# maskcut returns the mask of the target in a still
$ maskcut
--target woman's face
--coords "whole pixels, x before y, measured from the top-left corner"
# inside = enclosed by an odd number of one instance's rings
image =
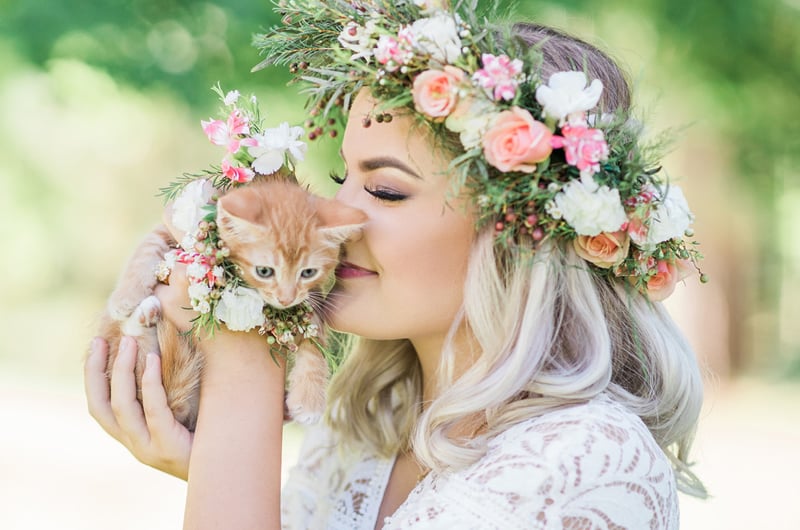
[[[343,262],[337,271],[337,284],[332,298],[334,307],[331,324],[337,329],[374,339],[410,339],[414,342],[442,341],[461,305],[468,256],[474,233],[474,222],[465,205],[465,200],[453,197],[452,186],[445,173],[449,161],[436,150],[427,132],[420,128],[414,128],[412,117],[395,115],[391,122],[378,123],[373,117],[371,127],[363,127],[362,119],[375,107],[368,93],[363,90],[354,101],[343,139],[342,152],[346,167],[345,180],[335,198],[368,214],[368,220],[361,237],[345,245]]]

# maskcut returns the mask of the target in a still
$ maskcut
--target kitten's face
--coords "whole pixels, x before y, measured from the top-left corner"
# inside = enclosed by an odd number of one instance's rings
[[[235,243],[236,251],[232,250],[231,258],[240,268],[242,277],[249,286],[257,290],[266,303],[274,307],[284,309],[298,304],[308,299],[311,292],[319,289],[330,276],[337,263],[338,246],[325,241],[321,234],[307,233],[304,237],[305,241],[296,248],[274,243],[276,234],[264,229],[258,243],[252,244]]]
[[[359,231],[366,217],[360,210],[344,206],[334,201],[313,197],[296,184],[285,181],[255,182],[231,192],[219,201],[217,220],[220,236],[231,251],[230,259],[240,267],[242,277],[249,286],[257,290],[266,303],[277,308],[288,308],[303,302],[330,280],[337,263],[341,242]]]

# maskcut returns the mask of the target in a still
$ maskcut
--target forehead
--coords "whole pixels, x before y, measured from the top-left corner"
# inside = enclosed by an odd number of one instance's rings
[[[450,159],[439,149],[435,148],[431,132],[426,128],[416,123],[412,115],[400,112],[391,112],[393,120],[380,123],[375,119],[379,105],[365,89],[356,96],[350,110],[342,144],[342,153],[348,165],[356,164],[361,160],[376,157],[394,157],[406,163],[423,176],[440,173],[447,168]],[[372,120],[369,127],[364,127],[364,120],[367,116]]]

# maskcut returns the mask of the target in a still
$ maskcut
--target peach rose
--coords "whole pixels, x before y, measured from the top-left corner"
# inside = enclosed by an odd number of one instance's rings
[[[630,239],[625,231],[618,231],[613,233],[603,232],[595,236],[579,235],[573,242],[575,250],[580,257],[601,268],[610,268],[620,263],[628,254],[630,243]]]
[[[446,118],[454,108],[458,100],[458,85],[464,78],[465,74],[462,70],[448,65],[442,70],[428,70],[419,74],[414,80],[412,94],[416,110],[432,118]]]
[[[534,119],[527,110],[512,106],[511,110],[500,112],[483,138],[484,153],[488,162],[495,167],[504,172],[511,171],[533,172],[536,168],[536,164],[545,160],[549,157],[552,151],[551,139],[553,134],[544,124]]]
[[[662,260],[656,263],[657,273],[649,278],[646,285],[646,295],[652,301],[660,301],[665,299],[672,294],[678,281],[684,279],[690,271],[690,263],[686,260],[679,260],[676,262],[670,262]]]

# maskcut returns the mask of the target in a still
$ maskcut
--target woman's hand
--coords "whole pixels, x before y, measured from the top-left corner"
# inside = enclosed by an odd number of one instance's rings
[[[184,426],[177,422],[167,404],[165,391],[161,379],[160,357],[156,354],[148,353],[142,381],[142,405],[137,401],[134,368],[137,353],[135,341],[126,336],[121,342],[119,353],[112,369],[111,384],[105,372],[108,356],[108,345],[102,338],[94,339],[84,367],[85,390],[89,412],[107,433],[119,441],[141,462],[184,480],[188,478],[189,460],[193,436]]]

